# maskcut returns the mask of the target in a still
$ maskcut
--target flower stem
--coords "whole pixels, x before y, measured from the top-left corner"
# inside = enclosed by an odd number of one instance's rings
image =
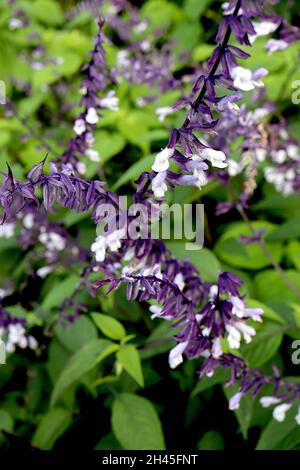
[[[230,38],[231,32],[231,28],[232,27],[228,26],[216,60],[210,70],[207,78],[204,82],[201,90],[199,94],[192,104],[191,107],[192,109],[196,109],[202,101],[205,95],[207,88],[206,81],[212,79],[219,66],[221,59],[223,53],[228,44]],[[241,6],[241,0],[238,0],[234,10],[233,15],[235,18],[238,14]],[[181,128],[186,128],[190,122],[190,118],[187,116]]]

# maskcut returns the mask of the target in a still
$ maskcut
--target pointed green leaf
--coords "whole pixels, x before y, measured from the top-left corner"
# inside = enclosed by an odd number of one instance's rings
[[[54,408],[47,412],[43,417],[37,428],[35,433],[33,437],[33,445],[43,450],[50,450],[53,446],[58,437],[63,434],[68,427],[71,422],[71,416],[70,412],[62,408]]]
[[[96,366],[102,359],[116,351],[118,346],[106,339],[97,339],[91,341],[86,344],[79,350],[72,355],[66,364],[58,378],[54,387],[51,398],[51,407],[55,404],[65,389],[73,383],[81,378],[85,374]]]
[[[142,369],[139,354],[136,348],[132,345],[124,345],[117,353],[117,359],[128,373],[130,375],[134,378],[138,384],[142,387],[144,386],[144,381]]]
[[[92,313],[91,316],[96,325],[106,337],[116,340],[122,340],[126,336],[126,332],[122,324],[118,320],[113,317],[106,315],[98,313]]]
[[[114,434],[125,450],[165,450],[164,438],[160,421],[156,411],[151,402],[146,399],[136,395],[124,393],[118,396],[113,403],[112,410],[112,426]]]

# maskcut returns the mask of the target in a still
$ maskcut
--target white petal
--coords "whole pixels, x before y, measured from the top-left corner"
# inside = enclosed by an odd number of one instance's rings
[[[291,408],[292,404],[283,403],[285,404],[278,405],[273,411],[273,418],[279,422],[283,422],[285,418],[286,412]]]
[[[29,213],[25,215],[23,219],[23,224],[25,228],[30,229],[34,226],[34,215],[31,213]]]
[[[226,159],[226,155],[221,151],[215,150],[211,148],[205,148],[202,152],[202,157],[210,161],[212,165],[219,168],[223,168],[227,167]]]
[[[156,305],[151,305],[149,308],[150,312],[152,313],[151,318],[152,319],[157,318],[155,317],[160,317],[161,315],[162,309],[163,308]]]
[[[269,406],[277,404],[281,402],[281,399],[277,398],[278,397],[269,396],[268,396],[261,397],[260,402],[260,403],[264,408],[268,408]]]
[[[159,172],[152,181],[152,189],[154,193],[155,197],[161,198],[164,197],[165,192],[169,189],[168,188],[165,182],[166,172]]]
[[[76,134],[79,135],[83,134],[86,130],[85,121],[83,119],[79,119],[75,121],[73,129]]]
[[[86,166],[84,162],[77,162],[76,167],[79,174],[84,175],[86,172]]]
[[[18,344],[19,347],[23,349],[25,349],[27,347],[28,343],[26,336],[22,335],[19,339]]]
[[[262,322],[262,320],[261,316],[263,315],[264,311],[263,309],[259,308],[246,308],[245,310],[245,314],[250,317],[255,321]]]
[[[242,392],[238,392],[230,399],[229,404],[229,409],[233,411],[239,409],[240,403],[240,401],[243,395]]]
[[[223,353],[222,349],[221,344],[220,338],[216,338],[213,344],[212,349],[212,356],[215,358],[219,358]]]
[[[39,277],[44,278],[51,272],[53,271],[53,267],[48,266],[44,266],[46,267],[39,268],[36,273]]]
[[[300,425],[300,406],[299,406],[297,414],[295,417],[295,419],[298,425]]]
[[[174,109],[170,107],[161,107],[156,109],[156,113],[160,122],[163,122],[167,116],[173,113],[174,113]]]
[[[242,168],[240,164],[234,160],[230,159],[228,159],[228,172],[230,176],[235,176],[239,174],[241,172]]]
[[[214,301],[218,293],[218,287],[217,285],[213,285],[210,287],[209,294],[209,300]]]
[[[89,124],[93,124],[92,125],[97,123],[99,119],[97,112],[95,108],[89,108],[85,119]]]
[[[232,76],[234,86],[239,89],[243,91],[249,91],[254,89],[254,86],[252,82],[252,74],[251,70],[249,70],[243,67],[237,66],[232,69],[231,74],[231,78]]]
[[[183,358],[182,354],[186,348],[186,347],[188,343],[187,341],[179,343],[170,351],[169,356],[169,364],[170,368],[174,369],[175,368],[183,362]]]
[[[105,248],[101,248],[103,249],[99,249],[96,251],[95,258],[97,262],[103,262],[105,258],[106,252]]]
[[[99,162],[100,160],[99,152],[93,149],[87,149],[85,153],[85,154],[91,161],[95,162]]]
[[[158,173],[166,171],[169,167],[169,158],[171,158],[174,153],[174,149],[169,148],[165,148],[160,152],[156,155],[155,161],[152,167],[152,170]]]
[[[182,289],[186,286],[185,285],[184,279],[182,273],[177,273],[175,277],[173,282],[178,286],[180,290],[184,290]]]
[[[259,23],[258,22],[254,22],[252,23],[257,35],[262,36],[267,35],[275,31],[278,27],[278,23],[275,23],[271,21],[263,21]]]
[[[193,174],[196,179],[196,185],[200,188],[206,185],[207,183],[207,178],[205,173],[203,170],[199,170],[195,169]]]
[[[270,39],[267,43],[265,47],[269,52],[269,54],[271,54],[276,51],[281,51],[286,49],[289,45],[286,41],[282,40]]]
[[[31,335],[29,335],[28,338],[28,344],[30,349],[35,350],[38,348],[38,343],[36,339]]]

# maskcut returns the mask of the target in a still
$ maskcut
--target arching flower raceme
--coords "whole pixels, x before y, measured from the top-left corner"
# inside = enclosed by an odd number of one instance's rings
[[[99,29],[94,41],[94,48],[90,53],[90,60],[82,69],[84,76],[81,85],[81,103],[84,108],[80,114],[75,120],[73,128],[75,135],[67,144],[67,148],[60,158],[55,161],[57,165],[66,164],[71,165],[72,171],[77,171],[81,174],[85,174],[85,168],[79,160],[84,154],[93,161],[99,161],[99,155],[97,151],[92,148],[94,141],[94,131],[99,119],[99,112],[103,109],[108,109],[116,111],[118,108],[118,100],[113,90],[109,91],[107,96],[101,98],[99,94],[104,92],[110,83],[114,83],[115,78],[110,71],[106,62],[105,50],[103,44],[107,39],[103,32],[104,22],[101,18],[98,22]]]

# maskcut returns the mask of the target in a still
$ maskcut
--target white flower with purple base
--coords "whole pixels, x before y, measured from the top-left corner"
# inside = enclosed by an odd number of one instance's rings
[[[240,66],[232,68],[231,75],[235,88],[244,91],[249,91],[254,89],[257,87],[264,87],[264,83],[260,79],[267,75],[268,71],[264,68],[260,68],[253,72],[250,70]]]

